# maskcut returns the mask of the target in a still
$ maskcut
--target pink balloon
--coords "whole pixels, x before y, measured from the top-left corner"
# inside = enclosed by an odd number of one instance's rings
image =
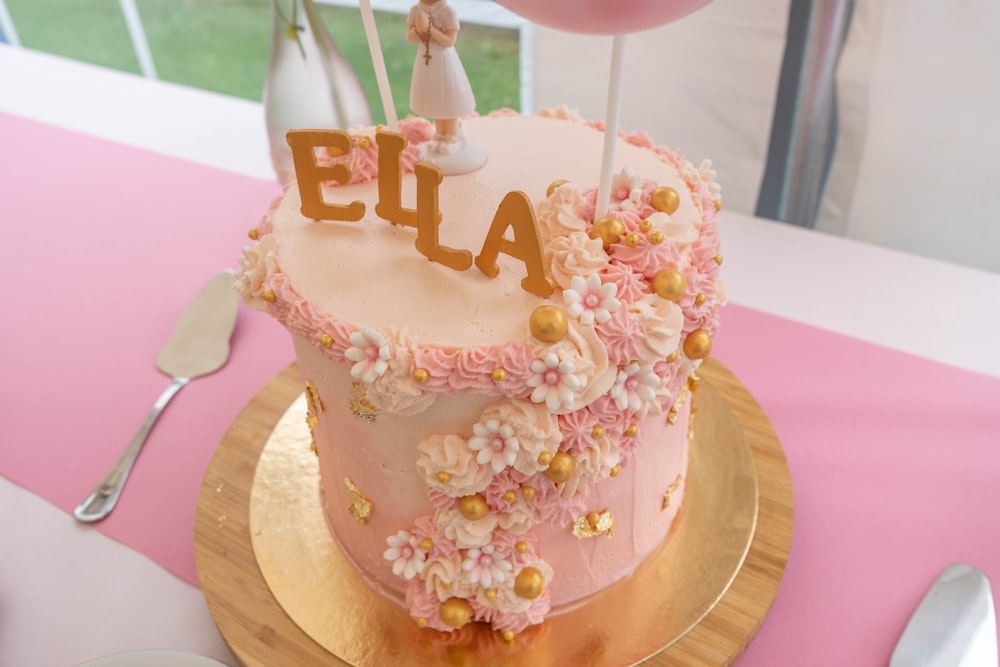
[[[594,34],[623,34],[650,29],[674,21],[707,4],[711,0],[495,0],[500,4],[530,21],[553,28],[571,32]]]

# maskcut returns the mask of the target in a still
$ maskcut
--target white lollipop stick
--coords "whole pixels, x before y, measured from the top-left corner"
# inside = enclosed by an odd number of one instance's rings
[[[595,215],[595,219],[599,219],[606,214],[609,205],[620,113],[622,84],[624,64],[625,35],[615,35],[613,38],[611,67],[606,112],[604,143]]]
[[[363,23],[382,104],[387,122],[388,129],[394,132],[398,130],[398,121],[391,92],[389,80],[372,9],[370,0],[359,0]]]

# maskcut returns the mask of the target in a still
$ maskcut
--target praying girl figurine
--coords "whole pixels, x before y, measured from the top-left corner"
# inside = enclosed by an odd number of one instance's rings
[[[460,118],[474,111],[476,103],[466,74],[454,46],[459,30],[459,21],[456,13],[445,0],[420,0],[409,12],[407,38],[409,42],[419,44],[412,77],[410,93],[410,105],[413,112],[433,119],[436,133],[432,141],[425,145],[421,158],[439,167],[444,174],[459,174],[473,171],[485,164],[486,156],[482,148],[467,141],[462,134]]]

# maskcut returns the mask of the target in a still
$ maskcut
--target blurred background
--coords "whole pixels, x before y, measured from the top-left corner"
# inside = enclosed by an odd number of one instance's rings
[[[738,211],[993,272],[1000,272],[1000,91],[1000,4],[995,0],[717,0],[676,23],[627,37],[622,128],[647,130],[657,142],[679,149],[694,162],[710,156],[723,184],[724,206]],[[277,9],[301,6],[301,0],[0,0],[0,41],[158,79],[260,101],[268,68]],[[527,112],[564,103],[589,118],[604,117],[611,38],[574,35],[531,25],[487,0],[450,0],[464,22],[458,47],[482,111],[508,106]],[[384,119],[356,1],[315,0],[315,8],[331,38],[362,84],[375,123]],[[397,113],[408,114],[408,89],[415,48],[403,38],[410,0],[373,0]]]

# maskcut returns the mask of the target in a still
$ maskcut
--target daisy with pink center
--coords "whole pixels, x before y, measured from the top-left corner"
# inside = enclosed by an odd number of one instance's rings
[[[639,412],[643,402],[652,403],[656,401],[655,389],[660,385],[660,379],[654,371],[652,365],[633,362],[620,370],[610,394],[618,408],[622,410],[628,409],[632,413]]]
[[[468,573],[470,584],[480,584],[486,588],[491,587],[494,583],[501,584],[506,580],[507,574],[512,569],[512,565],[491,543],[479,548],[468,549],[462,564],[462,570]]]
[[[563,295],[564,301],[568,307],[567,311],[570,316],[578,318],[580,322],[587,325],[607,322],[610,318],[612,313],[618,310],[621,304],[616,298],[617,284],[610,282],[603,285],[599,274],[592,274],[585,279],[580,276],[573,276],[569,289],[564,290]]]
[[[423,570],[427,552],[420,547],[416,537],[406,531],[400,531],[395,535],[387,537],[386,541],[389,546],[385,551],[383,555],[385,559],[393,562],[393,573],[397,576],[402,576],[407,580],[411,580]]]
[[[519,442],[512,427],[496,419],[489,419],[484,423],[480,422],[473,425],[474,436],[469,440],[468,445],[471,450],[478,452],[476,460],[480,464],[484,465],[489,463],[495,473],[500,473],[505,467],[513,465],[516,460],[519,449]]]
[[[575,365],[571,360],[561,361],[554,352],[549,352],[544,359],[535,359],[531,364],[530,369],[533,375],[527,380],[527,385],[534,388],[530,396],[530,400],[535,403],[545,403],[547,408],[551,411],[556,411],[562,406],[570,406],[574,400],[574,395],[583,385],[582,379],[575,374]]]
[[[353,378],[369,384],[386,372],[391,353],[385,337],[381,333],[374,329],[366,327],[361,330],[351,333],[349,340],[351,345],[345,352],[345,357],[354,363],[351,369],[351,374]]]
[[[641,201],[643,193],[643,179],[629,168],[625,168],[613,175],[611,190],[611,200],[609,208],[613,211],[620,210],[628,210],[636,207]]]

